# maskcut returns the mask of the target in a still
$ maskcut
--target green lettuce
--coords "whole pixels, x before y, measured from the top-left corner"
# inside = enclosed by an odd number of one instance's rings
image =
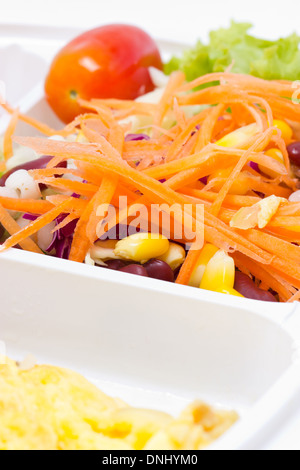
[[[200,41],[192,48],[185,51],[181,57],[173,57],[165,66],[165,73],[168,74],[175,70],[181,70],[186,73],[187,80],[190,81],[202,75],[209,73],[225,71],[229,66],[233,64],[232,71],[236,73],[244,73],[267,79],[300,80],[300,52],[299,48],[300,38],[298,35],[294,34],[286,38],[282,38],[276,41],[269,41],[256,38],[248,34],[251,24],[232,22],[230,27],[226,29],[222,28],[210,33],[210,40],[207,46]]]

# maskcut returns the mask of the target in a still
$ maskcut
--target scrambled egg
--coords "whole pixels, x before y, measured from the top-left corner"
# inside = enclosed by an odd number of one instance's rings
[[[215,411],[201,402],[196,402],[191,405],[176,420],[164,412],[132,408],[118,399],[110,398],[81,376],[71,371],[51,366],[36,366],[28,370],[21,370],[15,362],[8,360],[5,365],[0,365],[0,450],[131,450],[135,449],[162,450],[202,449],[208,445],[226,431],[238,419],[235,412]]]

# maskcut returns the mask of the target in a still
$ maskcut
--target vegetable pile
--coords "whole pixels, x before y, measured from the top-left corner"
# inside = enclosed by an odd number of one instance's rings
[[[99,204],[111,204],[117,209],[118,223],[122,223],[123,212],[119,205],[119,196],[127,196],[130,208],[137,204],[179,204],[186,213],[190,224],[204,230],[204,247],[189,250],[175,282],[188,285],[197,270],[200,274],[195,285],[215,291],[239,295],[234,289],[234,267],[256,282],[254,286],[285,302],[299,299],[300,287],[300,244],[299,232],[300,202],[293,202],[299,181],[296,175],[296,167],[291,165],[288,151],[294,149],[300,115],[300,107],[290,99],[294,91],[290,82],[267,81],[249,76],[230,73],[209,74],[187,84],[184,74],[179,71],[172,74],[157,103],[146,100],[93,100],[79,103],[91,111],[79,116],[59,133],[39,124],[49,135],[60,134],[65,140],[51,140],[44,138],[15,138],[16,142],[32,149],[39,154],[53,156],[46,168],[29,170],[29,174],[36,184],[42,184],[56,191],[37,200],[0,197],[0,220],[10,235],[2,245],[1,252],[19,244],[24,249],[36,252],[41,251],[31,237],[63,214],[59,229],[77,220],[68,259],[82,264],[98,244],[97,228],[103,217],[96,214]],[[39,215],[21,230],[8,210]],[[133,247],[129,236],[122,249],[117,243],[112,252],[128,259],[125,253]],[[142,237],[143,249],[150,253],[145,260],[141,254],[133,260],[142,263],[154,257],[146,239]],[[144,123],[144,128],[138,130],[148,137],[131,138],[138,121]],[[198,204],[205,204],[204,222],[194,210]],[[203,273],[203,250],[212,245],[215,249],[206,259]],[[165,257],[170,245],[163,244],[165,250],[158,252]],[[11,137],[13,126],[9,126],[6,137]],[[67,168],[57,167],[67,161]],[[14,124],[16,115],[14,111],[11,118]],[[158,236],[158,241],[163,242],[163,236]],[[69,179],[71,174],[78,179]]]

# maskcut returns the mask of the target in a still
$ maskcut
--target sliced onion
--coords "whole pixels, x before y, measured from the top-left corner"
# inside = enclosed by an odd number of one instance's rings
[[[20,217],[16,220],[16,221],[20,228],[22,229],[29,225],[31,222],[31,220],[30,219],[26,219],[22,216]]]
[[[26,147],[21,146],[16,149],[13,157],[8,160],[6,166],[8,171],[9,171],[16,167],[20,165],[22,165],[30,161],[33,161],[39,158],[38,154],[34,151],[33,150]]]
[[[128,134],[125,138],[125,140],[126,142],[133,141],[150,140],[150,137],[148,135],[144,134]]]
[[[37,237],[38,245],[43,251],[47,251],[47,250],[51,244],[53,239],[53,229],[54,231],[56,225],[55,221],[45,226],[37,232]]]
[[[65,142],[65,138],[60,135],[55,135],[51,136],[47,139],[49,140],[56,141]]]
[[[169,81],[169,77],[166,75],[160,70],[154,67],[149,67],[149,71],[151,79],[156,88],[164,88],[167,84]]]
[[[0,187],[0,196],[2,197],[6,197],[15,199],[19,199],[19,195],[17,191],[14,189],[6,187]]]
[[[300,202],[300,190],[299,190],[295,192],[290,195],[289,200],[291,202]]]

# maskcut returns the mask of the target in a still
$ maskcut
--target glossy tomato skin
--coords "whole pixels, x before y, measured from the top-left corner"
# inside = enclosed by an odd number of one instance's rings
[[[59,52],[52,64],[45,85],[46,99],[61,120],[67,123],[83,111],[77,103],[77,97],[89,100],[93,98],[103,98],[134,99],[148,92],[152,91],[154,87],[147,67],[152,66],[162,70],[163,65],[159,51],[153,39],[141,29],[134,26],[116,24],[101,27],[87,32],[74,39]]]

